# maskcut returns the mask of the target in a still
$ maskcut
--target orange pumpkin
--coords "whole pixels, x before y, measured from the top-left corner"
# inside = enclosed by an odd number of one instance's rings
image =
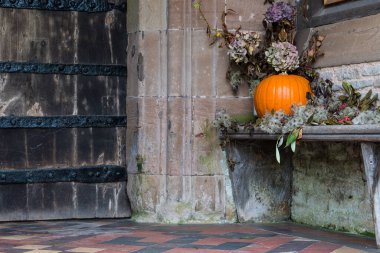
[[[300,76],[294,75],[290,75],[282,74],[280,75],[273,75],[262,80],[256,89],[254,97],[254,105],[257,113],[259,117],[263,117],[266,112],[276,111],[282,109],[288,116],[291,112],[291,106],[294,104],[300,104],[305,105],[307,102],[307,93],[311,93],[310,85],[308,80]]]

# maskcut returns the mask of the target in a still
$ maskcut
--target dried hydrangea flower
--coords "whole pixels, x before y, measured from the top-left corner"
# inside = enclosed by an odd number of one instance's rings
[[[275,3],[269,8],[265,14],[265,16],[266,20],[273,23],[274,22],[279,22],[284,19],[291,21],[294,19],[295,13],[295,8],[289,4],[281,1]]]
[[[290,43],[286,42],[273,42],[269,48],[265,52],[266,59],[268,63],[272,65],[272,66],[277,72],[281,72],[292,71],[298,68],[299,67],[299,63],[298,52],[296,47]]]
[[[231,127],[232,123],[231,118],[225,111],[226,110],[222,110],[218,112],[217,111],[215,119],[212,122],[212,126],[215,128],[219,128],[217,129],[223,128],[227,128]]]
[[[234,40],[228,45],[228,52],[227,52],[230,57],[230,59],[237,63],[247,63],[249,60],[249,56],[253,55],[260,44],[260,37],[258,33],[254,32],[245,32],[240,31],[236,32]]]
[[[366,111],[362,112],[356,117],[352,120],[352,123],[356,125],[373,124],[380,124],[380,112],[376,110],[377,111]]]
[[[282,131],[283,124],[282,122],[286,120],[287,117],[283,111],[279,110],[273,114],[267,112],[261,120],[260,125],[259,123],[259,128],[263,131],[270,134],[274,134],[281,133]]]

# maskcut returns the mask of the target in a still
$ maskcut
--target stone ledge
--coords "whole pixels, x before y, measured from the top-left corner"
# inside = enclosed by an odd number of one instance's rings
[[[303,127],[302,141],[343,141],[366,142],[380,142],[380,125],[376,124],[372,125],[341,125],[319,126],[307,126]],[[268,134],[264,132],[259,129],[255,129],[250,132],[246,131],[242,132],[230,132],[228,135],[229,139],[234,140],[277,140],[279,136],[278,134]]]

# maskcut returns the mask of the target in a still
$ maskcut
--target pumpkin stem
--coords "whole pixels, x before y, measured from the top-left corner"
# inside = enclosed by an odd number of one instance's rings
[[[282,72],[278,75],[288,75],[286,71]]]

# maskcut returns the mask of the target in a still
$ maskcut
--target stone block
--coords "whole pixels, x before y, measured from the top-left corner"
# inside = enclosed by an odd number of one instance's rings
[[[320,34],[326,35],[326,38],[323,43],[321,50],[325,55],[317,61],[315,65],[317,67],[327,67],[344,65],[367,62],[375,62],[380,60],[380,46],[378,42],[379,40],[380,34],[373,32],[378,30],[380,25],[380,14],[354,19],[323,26],[316,28]]]
[[[208,98],[194,98],[193,101],[194,114],[193,123],[193,127],[194,135],[192,149],[192,175],[220,175],[222,171],[219,161],[221,158],[221,149],[219,145],[219,141],[216,130],[211,125],[212,120],[215,118],[215,107],[218,99]]]
[[[321,78],[324,79],[328,79],[332,81],[336,78],[335,77],[333,70],[330,68],[325,68],[321,69],[318,69],[318,73],[319,73]]]
[[[293,191],[291,211],[292,213],[292,220],[311,225],[315,225],[338,230],[343,230],[357,233],[360,232],[373,232],[374,228],[370,200],[367,191],[367,187],[364,173],[362,167],[360,145],[356,143],[349,144],[345,143],[328,143],[302,142],[301,146],[295,154],[293,162],[294,167],[293,174]]]
[[[356,80],[349,80],[348,82],[356,89],[362,89],[368,87],[372,87],[374,84],[374,80],[372,79],[360,79]]]
[[[137,219],[139,216],[143,216],[146,214],[154,215],[158,211],[158,207],[161,202],[165,199],[165,176],[157,175],[133,174],[129,174],[128,177],[127,192],[131,202],[131,206],[133,211],[133,217]]]
[[[182,29],[185,27],[185,23],[189,18],[190,14],[189,10],[190,6],[189,2],[185,0],[169,0],[168,3],[168,28],[171,29]]]
[[[164,204],[161,205],[157,217],[161,221],[173,223],[184,223],[198,221],[209,223],[223,221],[225,217],[224,210],[224,182],[222,177],[216,178],[212,176],[206,177],[180,176],[182,177],[167,177],[167,187],[168,195]],[[188,195],[192,196],[191,198],[185,197]],[[192,199],[196,200],[196,202],[190,200]]]
[[[210,0],[206,1],[202,1],[202,9],[205,16],[211,27],[212,28],[221,29],[222,27],[221,20],[221,16],[222,14],[225,10],[225,5],[224,0]],[[192,17],[191,22],[191,27],[194,29],[199,29],[205,31],[206,27],[207,27],[205,22],[204,20],[197,9],[195,9],[190,6],[190,12]],[[187,4],[189,5],[193,4],[189,1],[187,1]]]
[[[252,97],[236,97],[234,98],[220,98],[216,100],[216,111],[223,109],[225,110],[227,114],[232,115],[243,115],[252,113],[253,109],[253,102]]]
[[[217,103],[221,100],[219,99],[213,98],[207,97],[209,98],[193,98],[192,100],[193,106],[194,134],[196,135],[202,132],[202,128],[207,120],[211,122],[215,117],[216,107]]]
[[[223,173],[221,168],[220,161],[222,158],[221,148],[219,144],[219,140],[216,133],[214,133],[209,137],[199,137],[195,138],[193,142],[192,155],[192,166],[191,175],[220,175]],[[217,132],[213,128],[211,131]]]
[[[226,5],[227,9],[232,9],[237,13],[232,13],[229,15],[227,15],[226,22],[229,29],[236,29],[241,26],[243,30],[258,31],[263,31],[262,20],[265,13],[269,5],[264,5],[262,1],[240,0],[241,1],[230,0],[226,0]]]
[[[378,78],[374,79],[374,83],[373,81],[374,84],[375,89],[376,88],[380,87],[380,78]]]
[[[139,27],[140,31],[163,30],[167,29],[167,0],[139,0]]]
[[[214,96],[216,93],[216,84],[215,67],[217,63],[214,59],[215,50],[219,49],[215,46],[211,47],[210,48],[208,38],[203,30],[197,30],[192,32],[192,54],[191,56],[192,60],[191,66],[192,70],[191,74],[192,80],[192,96]]]
[[[191,147],[192,135],[192,124],[191,115],[186,113],[191,109],[191,98],[170,98],[168,104],[168,142],[167,153],[168,157],[167,171],[168,175],[176,176],[181,175],[188,174],[191,169],[190,162],[191,157],[191,153],[185,151]]]
[[[139,9],[139,0],[127,0],[127,31],[131,33],[137,32],[140,30]]]
[[[166,53],[167,33],[160,31],[149,31],[143,33],[141,38],[140,45],[140,52],[143,59],[143,80],[141,84],[143,92],[140,92],[140,95],[151,96],[161,96],[167,94],[166,89],[166,80],[164,80],[166,73],[167,69],[165,68],[166,60]]]
[[[168,33],[168,88],[169,96],[181,96],[186,95],[186,86],[187,80],[185,80],[186,76],[190,75],[188,66],[186,65],[187,63],[188,57],[186,57],[185,48],[185,38],[186,40],[189,33],[184,30],[169,30]]]
[[[337,68],[335,68],[335,75],[338,80],[341,81],[345,80],[358,79],[361,77],[360,70],[353,65],[354,66],[349,66]]]
[[[194,216],[202,220],[207,221],[207,220],[215,222],[215,220],[224,220],[225,193],[224,182],[224,177],[220,176],[197,176],[193,178],[194,185],[193,189],[194,203]]]
[[[291,162],[291,155],[289,150],[281,155],[282,160],[281,165],[276,162],[274,149],[275,142],[262,141],[246,145],[246,142],[234,142],[227,146],[227,156],[229,160],[234,162],[235,164],[231,169],[232,188],[237,211],[238,220],[241,222],[245,221],[264,222],[276,222],[290,219],[291,187],[291,173],[292,169]]]
[[[126,151],[127,169],[128,173],[137,173],[136,157],[138,152],[138,145],[139,123],[139,101],[142,100],[138,98],[128,97],[127,100],[127,113],[128,117],[126,139]]]
[[[191,189],[184,189],[184,178],[181,176],[168,176],[166,179],[167,190],[168,194],[166,200],[168,202],[180,202],[184,199],[183,198],[184,191],[189,190]]]
[[[167,148],[167,106],[166,99],[162,99],[153,97],[146,97],[141,99],[140,108],[139,106],[140,117],[139,122],[138,145],[137,154],[144,156],[143,172],[150,174],[166,174],[166,162],[167,156],[166,152]]]
[[[194,140],[192,154],[193,152],[192,161],[193,159],[192,166],[192,175],[222,175],[222,169],[220,163],[222,156],[218,138],[213,136],[212,139],[203,137],[204,138],[198,138]]]
[[[132,33],[129,33],[128,36],[127,60],[128,75],[127,80],[127,96],[130,97],[134,97],[139,96],[140,89],[139,76],[141,70],[142,66],[138,64],[139,57],[140,43],[140,39],[142,35],[141,32],[136,32]]]
[[[379,76],[380,74],[380,63],[376,62],[378,63],[363,63],[360,69],[361,75],[366,76]]]

